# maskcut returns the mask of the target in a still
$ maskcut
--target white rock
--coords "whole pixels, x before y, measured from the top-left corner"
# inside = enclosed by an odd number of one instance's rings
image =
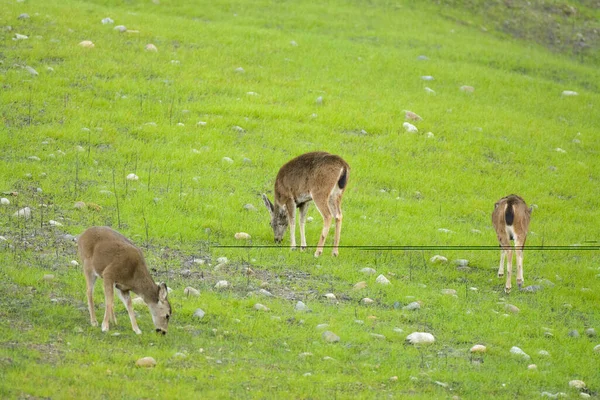
[[[223,162],[228,164],[232,164],[234,163],[233,159],[232,159],[229,157],[223,157],[222,160]]]
[[[95,46],[93,42],[88,40],[86,40],[79,43],[79,46],[86,48],[94,48]]]
[[[454,232],[448,229],[444,228],[439,228],[438,231],[442,233],[448,233],[446,234],[454,233]]]
[[[371,275],[376,274],[376,270],[372,268],[370,268],[366,267],[368,268],[363,268],[359,271],[364,274]]]
[[[453,261],[455,265],[463,267],[468,266],[469,262],[467,259],[458,259]]]
[[[15,213],[14,216],[18,217],[22,217],[26,219],[32,218],[31,217],[31,209],[28,207],[24,207]]]
[[[553,399],[558,399],[560,396],[560,398],[567,397],[566,393],[560,392],[555,393],[553,394],[545,391],[541,393],[541,397],[547,397]]]
[[[549,357],[550,355],[551,354],[547,351],[545,350],[540,350],[538,353],[538,355],[546,357]]]
[[[114,27],[114,30],[119,31],[117,32],[123,33],[127,31],[127,28],[123,25],[118,25]]]
[[[369,298],[363,298],[361,301],[362,304],[368,305],[374,303],[374,300],[373,300]]]
[[[10,203],[9,199],[5,198],[1,198],[0,200],[0,204],[5,205],[10,205]]]
[[[576,389],[581,390],[586,388],[586,384],[581,380],[572,380],[570,381],[569,382],[569,387],[571,387]]]
[[[298,301],[295,306],[295,310],[298,311],[302,312],[306,312],[310,311],[310,310],[306,304],[301,301]]]
[[[240,73],[245,73],[245,72],[244,68],[240,67],[239,67],[235,69],[235,72]]]
[[[111,18],[107,17],[108,18],[104,18],[101,20],[102,24],[113,24],[114,22]]]
[[[293,40],[291,42],[290,40],[290,45],[294,46],[294,47],[298,46],[297,42]]]
[[[560,153],[564,153],[562,154],[566,153],[566,150],[565,150],[561,148],[556,148],[555,151]]]
[[[251,239],[251,235],[247,234],[249,233],[242,232],[238,232],[233,236],[238,240],[246,240]]]
[[[197,289],[187,286],[184,290],[184,295],[188,296],[192,296],[196,297],[200,295],[200,293]]]
[[[505,306],[505,310],[507,311],[515,314],[520,312],[519,308],[511,304],[506,304]]]
[[[28,36],[16,33],[14,38],[12,39],[15,40],[27,40],[28,38]]]
[[[419,301],[414,301],[416,302],[412,302],[402,308],[403,310],[407,310],[412,311],[417,310],[421,308],[421,302]]]
[[[317,104],[321,105],[323,102],[323,98],[324,97],[321,96],[317,97],[316,102],[316,104]]]
[[[146,357],[139,359],[135,362],[137,367],[150,368],[154,367],[158,364],[157,363],[155,359],[151,357]]]
[[[267,290],[263,288],[258,291],[259,295],[260,294],[267,297],[274,297],[272,293]]]
[[[150,43],[145,46],[145,50],[151,52],[157,52],[158,50],[156,46],[154,44]]]
[[[421,76],[421,79],[425,81],[433,81],[434,79],[434,77],[429,75],[425,75],[427,76]]]
[[[183,127],[185,126],[185,124],[180,122],[176,124],[178,125],[176,126]]]
[[[527,366],[528,370],[537,370],[537,365],[535,364],[531,364]]]
[[[569,90],[566,90],[562,92],[562,96],[568,97],[573,96],[577,96],[578,94],[578,92]]]
[[[370,336],[376,339],[383,340],[387,339],[386,338],[385,336],[381,334],[371,333],[370,332]]]
[[[34,161],[40,161],[40,158],[36,156],[29,156],[28,159]]]
[[[34,76],[38,76],[39,74],[35,69],[30,66],[25,66],[25,68],[30,74]]]
[[[337,299],[335,295],[336,294],[331,293],[327,293],[323,296],[330,300],[335,300]]]
[[[487,351],[487,347],[483,345],[477,344],[479,345],[474,345],[470,350],[471,353],[484,353]]]
[[[594,352],[599,353],[600,353],[600,344],[598,345],[596,345],[593,349]]]
[[[250,96],[255,96],[259,95],[255,92],[252,91],[245,93]]]
[[[322,337],[324,340],[330,343],[340,342],[340,337],[338,336],[334,333],[330,331],[325,331],[324,333],[323,331]]]
[[[224,280],[223,280],[216,282],[215,288],[218,289],[227,288],[229,285],[228,281]]]
[[[435,95],[437,93],[434,90],[428,87],[425,87],[425,91],[429,94],[431,94]]]
[[[431,263],[447,263],[448,261],[449,260],[445,257],[440,255],[434,255],[430,260]]]
[[[518,347],[514,346],[510,349],[510,353],[516,355],[525,359],[529,360],[531,357],[527,354],[521,349]]]
[[[412,124],[407,122],[403,122],[403,127],[407,132],[412,133],[418,133],[418,128]]]
[[[591,395],[587,393],[583,392],[581,392],[579,397],[582,398],[591,398]]]
[[[245,129],[239,126],[233,126],[233,130],[239,133],[245,133],[246,131]]]
[[[316,326],[316,329],[319,330],[326,329],[329,325],[325,323],[321,324],[320,324]]]
[[[454,296],[457,294],[457,291],[453,289],[442,289],[441,292],[443,295],[447,295]]]
[[[391,282],[382,274],[380,274],[376,279],[376,283],[384,285],[389,285]]]
[[[136,174],[132,173],[131,173],[127,175],[126,179],[131,181],[135,181],[139,180],[139,178]]]
[[[7,241],[7,240],[4,236],[0,236],[0,241]]]
[[[63,226],[63,224],[57,221],[51,220],[49,220],[49,225],[54,226]]]
[[[198,121],[196,125],[199,126],[206,126],[207,124],[207,122],[203,121]]]
[[[196,309],[193,315],[193,317],[198,318],[196,319],[201,319],[205,316],[205,312],[201,309],[200,308]]]
[[[410,343],[411,344],[430,344],[435,342],[435,339],[433,335],[429,333],[423,332],[414,332],[412,333],[406,337],[406,341]]]
[[[470,86],[464,85],[460,87],[460,90],[464,92],[471,93],[475,90],[473,86]]]
[[[269,311],[269,308],[259,303],[256,303],[253,307],[255,310],[260,311]]]
[[[77,267],[78,265],[79,267],[79,262],[75,260],[71,260],[70,264],[73,266]]]

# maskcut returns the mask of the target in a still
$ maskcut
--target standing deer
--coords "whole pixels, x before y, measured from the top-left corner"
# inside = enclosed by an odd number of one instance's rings
[[[299,156],[291,160],[282,166],[277,175],[274,187],[274,204],[264,193],[262,197],[271,217],[271,226],[274,232],[275,242],[280,243],[289,224],[290,228],[291,248],[296,249],[295,230],[295,220],[296,208],[300,208],[300,225],[301,249],[306,248],[305,225],[309,201],[313,200],[323,219],[323,228],[314,256],[320,256],[333,219],[336,220],[334,244],[332,254],[337,257],[342,224],[342,212],[341,207],[342,197],[347,184],[350,167],[341,157],[324,152],[311,152]]]
[[[507,255],[507,277],[505,287],[505,292],[510,294],[511,286],[512,264],[512,248],[509,241],[513,239],[517,256],[517,283],[520,290],[524,282],[523,275],[523,251],[529,226],[532,208],[528,208],[524,200],[520,197],[514,194],[503,198],[496,202],[494,210],[492,214],[492,220],[501,248],[501,252],[500,265],[498,271],[498,277],[503,277],[504,273],[504,265],[505,255]]]
[[[105,312],[101,330],[106,333],[109,329],[109,319],[116,325],[116,318],[114,312],[114,288],[127,309],[133,330],[137,335],[142,333],[137,324],[129,292],[132,291],[140,296],[148,306],[155,326],[158,333],[166,334],[169,320],[172,312],[171,307],[167,298],[168,291],[165,283],[155,284],[149,272],[142,252],[129,239],[108,227],[90,227],[78,238],[78,252],[83,264],[83,271],[86,279],[88,307],[92,326],[98,326],[95,314],[93,299],[93,291],[96,279],[100,276],[104,281],[105,303]]]

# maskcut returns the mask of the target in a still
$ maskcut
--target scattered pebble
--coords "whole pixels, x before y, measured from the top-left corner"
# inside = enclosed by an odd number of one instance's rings
[[[30,18],[29,14],[25,13],[23,13],[19,15],[18,18],[19,19],[28,19]]]
[[[193,315],[193,317],[198,318],[196,319],[201,319],[205,316],[205,312],[201,309],[200,308],[196,309]]]
[[[442,289],[441,292],[444,295],[454,296],[457,295],[457,291],[453,289]]]
[[[244,68],[240,67],[239,67],[235,69],[235,72],[240,73],[245,73],[245,72]]]
[[[586,388],[586,385],[584,381],[580,380],[573,380],[569,381],[569,387],[575,388],[576,389],[581,390]]]
[[[301,301],[298,301],[295,306],[295,310],[297,311],[304,312],[309,312],[310,310],[306,304]]]
[[[249,233],[242,232],[238,232],[233,236],[238,240],[246,240],[251,239],[251,235],[247,234]]]
[[[529,360],[531,357],[527,354],[521,349],[518,347],[514,346],[510,349],[510,353],[516,355],[525,359]]]
[[[434,95],[437,93],[432,89],[428,87],[424,87],[426,88],[424,89],[426,92],[426,93]]]
[[[579,332],[577,331],[579,330],[571,330],[570,332],[569,330],[568,336],[574,338],[579,338],[580,336]]]
[[[316,329],[319,330],[326,329],[329,325],[330,324],[322,323],[324,324],[320,324],[316,326]]]
[[[184,290],[184,295],[189,296],[187,297],[192,296],[196,297],[200,295],[200,293],[197,289],[187,286]]]
[[[566,90],[562,92],[562,96],[569,97],[573,96],[577,96],[578,94],[578,92],[569,90]]]
[[[427,76],[421,76],[421,79],[425,81],[433,81],[434,79],[434,77],[429,75],[425,75]]]
[[[102,24],[113,24],[114,22],[115,21],[108,17],[106,18],[104,18],[101,20]]]
[[[79,267],[79,262],[75,260],[71,260],[70,264],[73,266],[77,267],[78,265]]]
[[[258,293],[264,296],[269,297],[274,297],[274,295],[270,292],[267,290],[263,288],[259,289]]]
[[[530,293],[534,293],[539,291],[542,290],[542,286],[538,285],[529,285],[531,286],[527,286],[521,289],[521,291]]]
[[[218,259],[216,260],[218,264],[224,264],[228,263],[228,258],[226,257],[218,257],[220,258],[216,258]]]
[[[538,355],[545,357],[549,357],[550,355],[550,353],[548,351],[544,350],[540,350],[538,353]]]
[[[403,111],[405,114],[405,119],[415,121],[420,121],[424,120],[420,116],[413,112],[408,110],[403,110]]]
[[[127,175],[126,179],[131,181],[135,181],[139,180],[139,178],[136,174],[132,173],[131,173]]]
[[[14,38],[12,39],[16,41],[17,40],[27,40],[28,38],[28,36],[16,33]]]
[[[376,274],[376,270],[372,268],[362,268],[360,271],[361,273],[369,275]]]
[[[245,129],[239,126],[233,126],[232,129],[237,132],[240,133],[245,133],[246,131]]]
[[[234,163],[233,159],[232,159],[229,157],[223,157],[222,160],[223,162],[228,164],[232,164]]]
[[[136,361],[136,365],[137,367],[150,368],[154,367],[158,364],[157,363],[155,359],[151,357],[144,357]]]
[[[290,45],[294,46],[294,47],[298,46],[297,42],[293,40],[291,42],[290,40]]]
[[[471,86],[463,85],[465,86],[461,86],[460,89],[461,91],[469,93],[473,93],[475,89]]]
[[[529,365],[528,365],[527,369],[530,370],[537,370],[537,365],[535,364],[531,364]]]
[[[363,298],[361,301],[362,304],[367,305],[374,303],[374,300],[373,300],[369,298]]]
[[[353,290],[359,290],[363,289],[367,287],[367,283],[364,281],[363,281],[356,283],[353,288],[355,289]]]
[[[156,46],[154,44],[150,43],[145,46],[145,50],[151,52],[157,52],[158,50]]]
[[[430,260],[431,263],[447,263],[448,261],[449,260],[445,257],[440,255],[434,255]]]
[[[253,307],[255,310],[260,311],[269,311],[269,308],[259,303],[256,303]]]
[[[224,280],[223,280],[216,282],[215,288],[218,289],[227,288],[229,285],[228,281]]]
[[[541,397],[547,397],[552,399],[556,399],[560,397],[567,397],[566,393],[560,392],[554,393],[554,394],[545,391],[541,393]]]
[[[325,331],[324,333],[323,331],[322,337],[325,341],[331,343],[335,343],[340,341],[340,337],[338,336],[334,333],[330,331]]]
[[[384,275],[380,274],[376,279],[376,283],[383,285],[388,285],[391,283]]]
[[[86,40],[79,43],[79,46],[86,48],[94,48],[95,46],[93,42],[88,40]]]
[[[386,338],[385,336],[381,334],[371,333],[370,336],[376,339],[383,340],[387,339]]]
[[[39,74],[35,69],[30,66],[25,66],[25,68],[30,74],[34,76],[38,76]],[[36,160],[39,161],[39,158]],[[31,160],[31,157],[30,158]]]
[[[454,260],[454,264],[460,267],[464,267],[468,266],[469,262],[467,259],[456,259],[458,260]]]
[[[0,204],[3,205],[10,205],[10,203],[9,199],[5,198],[1,198],[0,200]]]
[[[0,236],[0,241],[7,241],[7,240],[4,236]]]
[[[600,353],[600,344],[598,345],[596,345],[593,349],[594,352],[599,353]]]
[[[433,335],[429,333],[423,332],[414,332],[412,333],[406,337],[406,341],[410,343],[411,344],[430,344],[435,342],[435,339]]]
[[[63,224],[57,221],[53,220],[49,220],[48,222],[50,226],[63,226]]]
[[[417,310],[421,308],[421,302],[419,301],[414,301],[416,302],[412,302],[402,308],[403,310],[407,310],[412,311]]]
[[[119,31],[117,32],[123,33],[127,31],[127,28],[123,25],[118,25],[114,27],[114,30]]]
[[[520,312],[519,308],[511,304],[506,304],[505,306],[505,310],[507,311],[515,314]]]
[[[321,105],[323,104],[323,98],[322,96],[318,96],[316,99],[316,104]]]
[[[32,218],[31,217],[31,210],[29,207],[25,207],[21,209],[14,214],[12,214],[16,217],[22,217],[26,219]]]
[[[587,336],[593,338],[597,336],[597,334],[594,328],[589,328],[585,330],[586,337]]]
[[[404,122],[403,124],[403,128],[407,131],[405,132],[414,133],[418,133],[418,128],[412,124],[408,122]]]
[[[561,148],[555,148],[555,151],[561,153],[567,153],[566,150],[565,150]]]
[[[331,293],[327,293],[323,296],[330,300],[335,300],[337,299],[335,295],[336,294]]]
[[[424,55],[419,55],[417,58],[417,60],[424,61],[426,61],[430,59],[426,56]]]
[[[398,380],[398,376],[393,376],[388,379],[393,382],[399,381]]]
[[[250,204],[246,204],[243,206],[244,210],[249,211],[256,211],[256,207],[254,205]]]
[[[474,345],[470,350],[471,353],[484,353],[487,351],[487,347],[483,345],[477,344],[479,345]]]

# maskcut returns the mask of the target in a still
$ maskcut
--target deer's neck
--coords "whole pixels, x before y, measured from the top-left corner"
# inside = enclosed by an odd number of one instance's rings
[[[147,304],[152,303],[158,303],[158,296],[159,288],[153,280],[146,268],[144,270],[139,272],[136,277],[135,282],[135,286],[136,287],[132,288],[133,292],[139,295]]]

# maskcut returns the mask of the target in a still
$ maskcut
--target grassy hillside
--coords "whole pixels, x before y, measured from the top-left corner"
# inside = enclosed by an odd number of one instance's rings
[[[10,204],[0,205],[0,372],[2,397],[101,398],[214,397],[257,398],[487,397],[510,398],[561,392],[577,398],[568,381],[580,378],[588,384],[585,394],[598,395],[597,337],[587,337],[585,329],[600,329],[598,250],[525,251],[525,285],[541,285],[541,291],[503,293],[504,281],[496,277],[499,250],[404,251],[366,250],[350,246],[428,245],[468,246],[497,245],[490,218],[495,200],[515,192],[535,206],[528,245],[597,245],[599,236],[600,69],[592,57],[581,62],[448,16],[447,6],[418,2],[282,2],[106,1],[20,2],[0,0],[0,66],[2,130],[0,134],[0,191]],[[85,285],[71,237],[92,225],[111,225],[142,246],[155,278],[169,283],[174,314],[167,337],[155,337],[147,307],[138,308],[141,337],[131,331],[124,308],[117,304],[119,323],[108,335],[90,326],[85,301]],[[288,235],[282,247],[270,247],[274,238],[259,194],[270,194],[278,168],[295,155],[321,149],[343,156],[352,168],[344,202],[343,246],[338,258],[289,251]],[[432,332],[436,343],[421,349],[404,343],[412,331]],[[313,205],[306,238],[313,247],[323,225]],[[404,109],[420,114],[419,133],[406,133]],[[135,360],[150,355],[159,363],[153,370],[136,369]],[[328,343],[321,337],[323,329],[337,333],[340,343]],[[475,343],[488,346],[484,356],[474,356],[468,352]],[[531,355],[529,361],[510,355],[514,345]],[[103,289],[96,289],[97,313],[103,315]],[[252,235],[251,242],[236,241],[233,234],[242,231]],[[447,265],[428,262],[435,253],[449,258]],[[31,219],[14,216],[23,206],[31,208]],[[200,290],[200,297],[184,296],[187,285]],[[295,311],[296,301],[305,302],[312,312]],[[419,311],[401,309],[413,301],[422,302]],[[383,273],[392,283],[384,287],[374,280]],[[231,285],[223,291],[213,286],[224,279]],[[207,313],[200,321],[192,315],[198,307]],[[268,306],[269,312],[254,311],[256,302]],[[470,260],[467,268],[455,265],[457,258]],[[519,307],[520,313],[506,312],[506,303]],[[372,276],[360,271],[367,266],[378,271]],[[368,285],[360,291],[352,287],[362,280]],[[83,210],[73,207],[79,200],[88,204]],[[366,297],[375,300],[371,306],[360,302]],[[93,49],[79,45],[92,40]],[[261,287],[275,296],[260,295]]]

